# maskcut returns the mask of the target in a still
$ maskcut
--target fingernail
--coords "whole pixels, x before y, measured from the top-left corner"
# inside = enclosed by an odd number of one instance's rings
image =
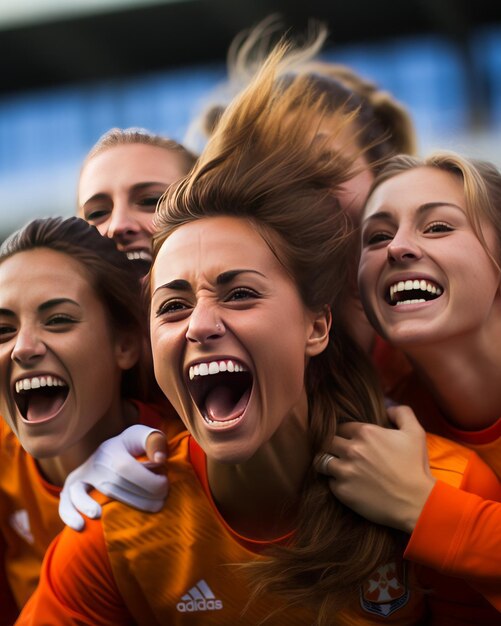
[[[165,462],[166,458],[166,454],[164,452],[156,451],[153,456],[153,460],[158,463],[162,463]]]

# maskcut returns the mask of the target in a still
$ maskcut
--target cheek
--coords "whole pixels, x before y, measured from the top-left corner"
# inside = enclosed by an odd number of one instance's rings
[[[137,218],[141,228],[143,232],[150,236],[155,232],[154,225],[153,226],[154,213],[141,213]]]
[[[171,402],[176,394],[174,390],[178,387],[180,382],[178,376],[182,354],[182,348],[185,340],[179,339],[179,335],[157,329],[158,330],[152,332],[152,348],[153,362],[155,377],[161,389]]]

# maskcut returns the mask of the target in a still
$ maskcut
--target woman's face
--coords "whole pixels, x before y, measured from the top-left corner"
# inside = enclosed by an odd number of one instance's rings
[[[121,371],[134,365],[136,352],[130,354],[120,341],[113,336],[105,309],[96,295],[84,267],[68,255],[45,248],[40,248],[15,254],[0,264],[0,413],[7,420],[27,451],[37,458],[58,456],[79,442],[102,420],[106,419],[107,413],[120,396]]]
[[[215,460],[238,463],[249,459],[277,430],[289,416],[295,415],[306,429],[307,413],[304,377],[306,361],[318,349],[315,337],[321,324],[317,316],[305,307],[293,281],[256,229],[248,220],[231,217],[217,217],[202,219],[182,226],[166,239],[155,261],[152,276],[151,337],[156,378],[160,386],[206,453]]]
[[[433,344],[452,337],[464,337],[473,332],[486,331],[490,320],[498,319],[500,314],[500,273],[474,232],[466,214],[462,180],[454,174],[430,167],[421,167],[397,175],[378,186],[368,201],[362,222],[362,247],[359,271],[359,284],[362,300],[368,316],[381,334],[394,344],[401,346]],[[481,228],[490,251],[498,258],[498,246],[494,228],[484,219],[480,219]]]
[[[137,143],[114,146],[102,151],[88,161],[81,172],[78,190],[79,215],[91,224],[96,226],[101,234],[114,239],[119,249],[125,251],[130,260],[149,268],[151,261],[151,241],[153,229],[152,222],[158,200],[169,185],[179,179],[186,173],[181,158],[172,151],[156,146]]]

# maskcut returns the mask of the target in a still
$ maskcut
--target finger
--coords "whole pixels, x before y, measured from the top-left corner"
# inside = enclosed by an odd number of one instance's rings
[[[162,507],[165,501],[165,497],[152,497],[133,494],[129,491],[115,484],[110,483],[107,490],[109,497],[120,502],[136,509],[148,512],[158,512]]]
[[[71,484],[67,489],[69,498],[73,506],[79,511],[91,519],[98,519],[101,515],[101,506],[86,492],[89,487],[86,483],[78,482]]]
[[[146,453],[150,461],[160,464],[166,461],[167,455],[167,443],[165,435],[159,431],[154,431],[147,436],[145,447]]]
[[[405,430],[410,431],[414,430],[419,431],[423,430],[417,419],[413,410],[409,406],[403,405],[387,408],[387,413],[390,420],[399,430]]]
[[[367,427],[367,424],[358,422],[346,422],[338,425],[336,431],[336,435],[344,438],[349,439],[356,437],[359,432],[361,428]]]
[[[59,506],[58,512],[60,517],[65,524],[76,531],[82,531],[85,525],[85,521],[72,504],[66,492],[62,491],[60,495]]]
[[[167,495],[168,485],[167,477],[161,474],[156,474],[139,461],[135,460],[123,468],[120,474],[107,472],[106,475],[103,471],[103,476],[108,476],[108,479],[104,478],[100,482],[98,486],[99,491],[110,497],[113,497],[113,484],[124,491],[128,492],[132,495],[139,497],[154,498],[163,498]]]
[[[329,476],[331,474],[334,462],[336,461],[336,457],[332,454],[327,452],[319,452],[315,457],[314,462],[314,466],[317,472],[321,474]]]
[[[162,432],[140,424],[134,424],[123,431],[119,436],[125,448],[132,456],[137,456],[145,453],[147,440],[152,433],[157,432],[161,433]]]

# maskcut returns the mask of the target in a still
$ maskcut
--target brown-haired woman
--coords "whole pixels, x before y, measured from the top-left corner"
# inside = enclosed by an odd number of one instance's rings
[[[305,112],[313,110],[340,140],[354,114],[329,115],[306,78],[298,78],[285,86],[275,78],[285,51],[282,46],[273,53],[254,81],[228,108],[192,173],[168,192],[160,207],[151,281],[151,331],[156,379],[190,431],[171,441],[167,469],[171,486],[167,505],[154,516],[127,509],[115,502],[105,505],[101,522],[90,521],[81,535],[64,531],[47,556],[41,585],[20,620],[19,624],[185,624],[310,624],[376,624],[383,614],[389,624],[420,624],[426,611],[421,591],[410,586],[395,535],[366,522],[331,498],[326,482],[312,469],[312,459],[341,421],[385,422],[384,409],[379,389],[362,352],[345,334],[338,307],[346,278],[349,243],[345,234],[346,216],[335,200],[335,190],[352,174],[355,155],[345,159],[331,153],[313,131]],[[458,447],[442,440],[435,470],[446,478]],[[471,468],[489,471],[476,460]]]
[[[58,504],[61,487],[69,473],[86,460],[99,444],[137,421],[157,427],[161,424],[158,409],[148,404],[152,385],[145,366],[146,324],[139,279],[132,277],[126,256],[118,251],[112,241],[104,238],[83,220],[75,217],[64,220],[57,218],[35,220],[11,236],[0,248],[0,378],[2,387],[0,395],[0,504],[2,511],[0,522],[1,565],[5,568],[6,580],[0,592],[10,587],[19,610],[36,587],[44,551],[63,526],[58,516]],[[142,468],[143,478],[165,491],[163,479]],[[8,610],[2,601],[2,620]]]

